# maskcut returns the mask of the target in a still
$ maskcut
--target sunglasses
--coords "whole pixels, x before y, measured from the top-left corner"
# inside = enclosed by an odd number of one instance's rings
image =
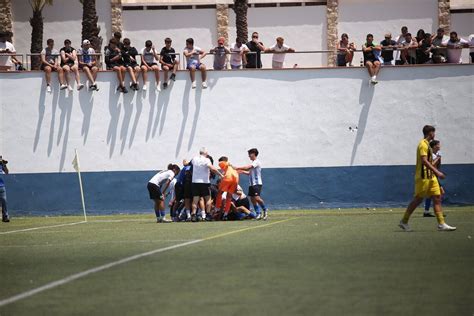
[[[252,38],[258,38],[258,36],[252,36]]]

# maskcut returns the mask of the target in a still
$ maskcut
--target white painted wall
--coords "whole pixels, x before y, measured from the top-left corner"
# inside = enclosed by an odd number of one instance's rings
[[[361,49],[368,33],[373,33],[375,41],[379,42],[383,40],[385,32],[391,32],[394,39],[401,33],[400,30],[402,26],[407,26],[410,33],[415,36],[419,29],[423,29],[427,32],[435,32],[438,27],[438,2],[435,0],[373,0],[339,0],[339,21],[338,34],[347,33],[349,36],[349,40],[355,42],[358,49]],[[355,54],[354,61],[357,65],[362,57],[360,52]]]
[[[55,82],[53,94],[46,93],[42,72],[20,73],[0,73],[0,153],[15,164],[15,173],[57,172],[71,171],[75,147],[80,151],[83,171],[152,170],[162,168],[170,161],[179,162],[196,154],[201,146],[207,146],[213,156],[227,155],[236,164],[246,163],[247,159],[246,150],[251,147],[259,147],[266,167],[317,167],[363,165],[413,165],[416,145],[421,138],[421,127],[426,124],[434,124],[443,146],[443,162],[449,164],[474,162],[473,88],[474,66],[470,65],[445,66],[395,67],[383,69],[379,77],[380,83],[374,87],[369,84],[366,69],[275,70],[214,71],[209,73],[209,88],[192,90],[187,72],[180,71],[172,87],[157,94],[154,90],[123,95],[115,93],[116,79],[112,72],[99,73],[100,92],[60,92]],[[351,132],[348,128],[358,126],[358,132]]]
[[[276,42],[276,38],[280,36],[284,38],[286,44],[300,51],[327,50],[326,37],[326,6],[310,6],[306,7],[264,8],[248,8],[248,20],[249,40],[253,31],[259,32],[260,39],[266,47],[270,47]],[[285,66],[290,67],[297,63],[301,67],[305,67],[326,66],[326,54],[286,54]],[[231,41],[234,41],[236,37],[235,16],[234,10],[229,9],[229,36]],[[262,56],[263,68],[271,68],[271,62],[272,54]]]
[[[151,39],[157,49],[161,49],[164,45],[164,39],[169,36],[173,41],[172,45],[178,53],[182,53],[185,46],[185,40],[191,36],[194,40],[195,45],[205,50],[209,50],[216,45],[217,37],[217,30],[216,9],[205,9],[191,10],[169,10],[123,11],[123,36],[128,37],[132,40],[132,44],[139,49],[143,48],[146,40]],[[206,57],[203,61],[208,67],[212,66],[212,57]]]
[[[460,37],[464,39],[469,40],[469,35],[474,34],[474,13],[456,13],[451,15],[451,30],[456,31]],[[462,54],[462,58],[464,63],[470,62],[469,54],[469,50],[465,49]]]
[[[43,36],[44,46],[45,47],[47,38],[53,38],[58,49],[62,47],[63,42],[67,37],[72,41],[72,45],[76,48],[80,47],[82,27],[82,6],[78,0],[54,0],[53,6],[47,6],[43,9],[44,25],[44,32]],[[30,52],[31,38],[31,27],[29,23],[29,19],[32,15],[32,10],[27,0],[19,0],[17,1],[12,1],[12,5],[14,41],[14,45],[17,51],[25,54]],[[99,18],[98,23],[101,29],[100,36],[102,36],[105,43],[110,37],[110,26],[111,22],[110,11],[110,1],[96,0],[96,6],[97,14]]]

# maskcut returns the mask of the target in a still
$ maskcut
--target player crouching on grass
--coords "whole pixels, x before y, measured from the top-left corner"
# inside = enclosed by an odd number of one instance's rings
[[[431,197],[434,203],[434,210],[438,223],[438,231],[452,231],[456,230],[456,227],[452,227],[446,224],[443,215],[441,203],[441,191],[438,178],[442,179],[446,176],[433,165],[433,157],[429,142],[435,138],[435,127],[428,125],[423,127],[424,139],[419,142],[417,150],[417,156],[415,180],[415,194],[413,199],[408,206],[404,215],[398,226],[405,231],[412,231],[408,224],[409,218],[414,211],[423,200],[425,198]]]
[[[147,184],[147,188],[149,192],[150,199],[154,200],[154,209],[158,223],[167,223],[172,221],[166,219],[165,214],[165,193],[170,184],[173,179],[180,171],[180,167],[174,164],[169,164],[167,170],[160,171],[151,178]]]

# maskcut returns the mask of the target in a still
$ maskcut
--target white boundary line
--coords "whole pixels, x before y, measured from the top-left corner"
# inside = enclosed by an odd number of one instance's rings
[[[262,225],[248,227],[232,231],[219,234],[201,239],[194,240],[163,248],[159,248],[151,251],[131,256],[81,272],[69,276],[59,280],[48,283],[40,287],[24,292],[2,300],[0,300],[0,307],[4,306],[29,297],[47,290],[60,286],[89,275],[95,273],[132,261],[145,257],[170,250],[206,241],[215,239],[245,231],[266,227],[285,222],[296,219],[297,218],[290,218],[288,219],[282,220]]]
[[[51,228],[59,227],[76,225],[78,224],[87,223],[84,221],[80,221],[82,222],[78,222],[63,224],[61,224],[49,226],[43,226],[39,227],[31,228],[16,230],[8,231],[4,232],[0,232],[0,235],[10,234],[20,232],[32,231],[37,230]]]

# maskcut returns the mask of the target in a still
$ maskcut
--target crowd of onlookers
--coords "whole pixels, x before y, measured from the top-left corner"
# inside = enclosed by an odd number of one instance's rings
[[[404,25],[400,35],[393,39],[390,33],[385,34],[385,38],[379,43],[375,41],[372,34],[368,34],[361,48],[363,56],[359,64],[368,68],[371,84],[377,84],[377,75],[381,66],[393,65],[441,63],[461,63],[461,49],[474,46],[474,35],[469,36],[469,41],[458,37],[454,31],[448,36],[444,34],[444,29],[440,28],[433,35],[420,29],[414,37]],[[139,77],[143,78],[142,89],[147,90],[148,72],[151,71],[155,74],[156,90],[166,89],[176,77],[176,72],[180,66],[179,55],[172,46],[172,41],[169,37],[164,40],[164,46],[159,52],[150,40],[145,41],[145,47],[140,50],[136,49],[128,38],[122,39],[121,33],[117,32],[104,48],[104,53],[106,69],[116,72],[118,83],[117,91],[127,93],[128,89],[125,84],[125,77],[128,72],[130,79],[130,90],[140,90]],[[295,53],[294,49],[285,44],[283,37],[278,37],[274,45],[267,47],[260,41],[258,32],[254,32],[250,41],[246,42],[238,38],[227,47],[223,37],[218,38],[217,46],[207,51],[195,45],[193,38],[188,38],[183,53],[191,79],[191,87],[196,89],[195,74],[198,70],[202,76],[202,88],[207,88],[207,67],[201,60],[208,54],[214,55],[213,70],[231,69],[254,68],[262,68],[261,53],[272,53],[272,68],[277,69],[285,68],[285,53]],[[45,72],[47,92],[51,92],[51,72],[57,72],[61,89],[73,90],[69,82],[71,72],[76,80],[78,91],[85,87],[80,80],[80,69],[86,74],[89,84],[89,90],[94,91],[100,90],[95,80],[101,66],[100,53],[93,49],[89,40],[84,40],[80,49],[72,48],[70,40],[65,40],[62,49],[56,50],[53,39],[47,39],[47,46],[40,54],[40,68]],[[357,45],[349,40],[349,36],[344,32],[337,44],[337,66],[352,66],[354,54],[357,50]],[[24,70],[22,62],[13,56],[0,56],[0,71],[6,71],[11,69]],[[11,34],[4,32],[0,34],[0,54],[16,54],[15,49],[10,41]],[[163,82],[160,81],[160,70],[163,70]],[[471,63],[474,57],[474,53],[471,48]]]

